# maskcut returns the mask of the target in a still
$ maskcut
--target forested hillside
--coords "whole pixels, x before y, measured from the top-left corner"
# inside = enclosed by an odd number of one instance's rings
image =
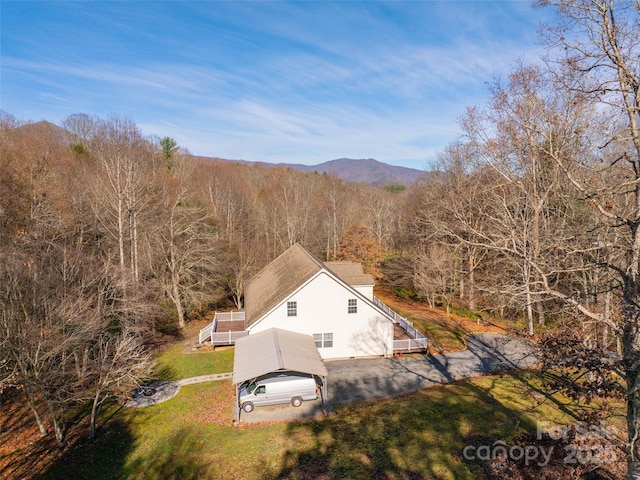
[[[620,10],[617,24],[612,7],[605,2],[568,4],[560,13],[566,24],[547,30],[547,45],[563,47],[542,66],[518,65],[508,78],[491,83],[491,98],[487,105],[470,108],[460,121],[464,135],[438,156],[437,172],[404,189],[345,182],[327,174],[194,158],[170,138],[146,139],[131,119],[119,117],[99,118],[84,114],[71,115],[57,128],[45,123],[27,125],[5,113],[0,130],[0,372],[2,385],[20,385],[44,434],[43,404],[61,442],[64,432],[60,422],[69,405],[88,402],[96,413],[103,401],[143,377],[149,365],[148,343],[156,332],[178,332],[192,319],[222,304],[242,308],[243,286],[253,273],[297,241],[324,260],[345,259],[357,261],[402,295],[415,297],[434,305],[464,307],[481,316],[493,315],[522,323],[530,336],[540,333],[550,349],[544,361],[578,359],[577,369],[591,368],[585,377],[561,376],[558,384],[578,396],[616,392],[626,394],[630,466],[640,476],[640,282],[640,74],[637,61],[638,11]],[[564,33],[577,25],[584,30],[571,42]]]

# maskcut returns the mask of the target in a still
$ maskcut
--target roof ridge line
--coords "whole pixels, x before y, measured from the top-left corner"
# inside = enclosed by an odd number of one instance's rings
[[[321,260],[311,253],[298,242],[297,241],[294,245],[298,247],[316,264],[320,267],[322,268],[326,268],[326,266],[322,260]]]
[[[279,339],[277,333],[278,329],[274,327],[273,326],[272,331],[272,332],[274,340],[274,344],[277,355],[279,368],[284,368],[284,363],[282,353],[279,342]]]

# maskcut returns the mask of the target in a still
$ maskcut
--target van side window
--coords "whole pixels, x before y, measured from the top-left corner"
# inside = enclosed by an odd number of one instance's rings
[[[263,386],[260,386],[256,389],[255,394],[265,394],[266,392],[266,386],[262,385]]]
[[[297,316],[297,302],[295,301],[291,301],[287,302],[287,316],[289,317],[293,317]]]

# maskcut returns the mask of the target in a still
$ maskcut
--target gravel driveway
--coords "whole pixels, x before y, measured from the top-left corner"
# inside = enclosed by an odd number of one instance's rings
[[[322,401],[306,402],[298,409],[288,405],[281,405],[256,408],[251,414],[241,413],[241,421],[250,423],[266,421],[299,419],[316,415],[326,410],[330,412],[336,405],[363,400],[385,398],[415,391],[435,385],[447,383],[459,379],[504,370],[531,367],[538,363],[529,344],[522,340],[498,334],[478,334],[467,337],[467,350],[443,355],[397,358],[359,359],[327,361],[325,364],[328,371],[328,396],[323,410]]]
[[[311,402],[304,402],[302,406],[297,408],[287,405],[259,407],[249,414],[241,412],[241,422],[248,423],[306,418],[331,410],[337,405],[365,400],[386,398],[469,377],[504,370],[531,367],[538,363],[529,344],[522,340],[500,334],[475,334],[467,337],[467,350],[443,355],[411,357],[339,360],[325,362],[328,372],[328,398]],[[177,394],[182,385],[232,378],[231,372],[173,381],[150,384],[147,389],[140,389],[126,407],[142,407],[168,400]]]

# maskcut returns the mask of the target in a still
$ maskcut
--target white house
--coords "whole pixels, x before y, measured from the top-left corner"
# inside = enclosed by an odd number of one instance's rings
[[[248,282],[245,289],[245,307],[244,316],[236,314],[236,320],[244,319],[244,336],[276,328],[308,335],[312,337],[323,359],[377,356],[389,356],[398,350],[426,350],[426,338],[417,332],[402,318],[375,298],[373,294],[374,281],[372,276],[364,273],[361,264],[350,262],[322,262],[297,243],[291,247],[270,263]],[[210,336],[213,344],[216,337],[226,341],[225,334],[219,333],[222,321],[218,324],[214,321],[210,330],[201,332],[201,342]],[[406,343],[398,347],[398,341],[394,344],[394,332],[403,334]],[[228,333],[229,343],[233,337]]]
[[[394,329],[393,320],[373,304],[373,276],[364,274],[360,264],[348,262],[321,262],[297,243],[270,263],[247,284],[245,291],[245,302],[246,328],[249,334],[273,328],[279,328],[312,336],[323,358],[338,358],[383,355],[391,355],[393,351],[393,339]]]

